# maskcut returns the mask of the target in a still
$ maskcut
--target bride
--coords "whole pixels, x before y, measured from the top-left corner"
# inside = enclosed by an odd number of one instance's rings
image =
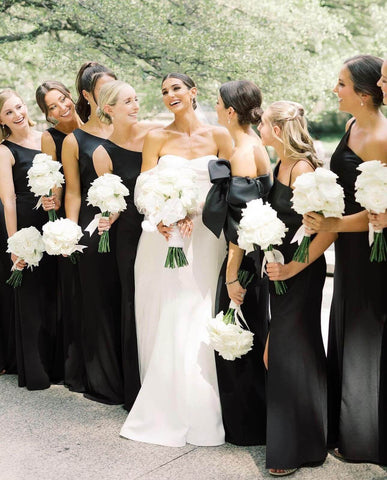
[[[121,436],[138,441],[176,447],[183,446],[187,443],[204,446],[213,446],[225,443],[213,350],[207,344],[206,322],[212,313],[218,275],[225,253],[225,241],[217,239],[202,223],[201,214],[179,221],[180,230],[184,238],[184,248],[189,264],[185,267],[170,269],[163,267],[168,247],[167,240],[172,229],[160,223],[157,232],[143,232],[139,243],[135,267],[135,305],[140,371],[142,387],[121,431]],[[196,174],[203,204],[210,186],[208,171],[208,161],[217,157],[229,158],[232,150],[231,138],[224,128],[202,124],[195,114],[197,89],[191,78],[184,74],[172,73],[164,77],[162,83],[163,104],[174,114],[174,121],[164,128],[151,131],[146,136],[143,151],[142,173],[155,168],[159,162],[176,168],[185,167],[192,168]]]

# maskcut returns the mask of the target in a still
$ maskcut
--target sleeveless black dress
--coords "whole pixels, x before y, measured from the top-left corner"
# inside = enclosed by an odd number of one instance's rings
[[[56,367],[55,356],[57,308],[57,293],[56,286],[57,272],[55,258],[44,254],[39,266],[32,270],[24,268],[22,285],[14,289],[15,297],[15,322],[18,383],[21,388],[25,386],[30,390],[35,390],[49,388],[51,380],[57,383],[60,379]],[[41,151],[22,147],[5,139],[3,143],[11,152],[15,160],[13,168],[13,179],[16,195],[17,229],[33,226],[39,230],[48,220],[47,214],[42,208],[34,209],[37,200],[27,185],[27,171],[32,165],[32,159]]]
[[[85,232],[80,243],[87,246],[78,263],[80,277],[83,313],[82,314],[82,344],[87,378],[86,397],[99,402],[110,404],[123,404],[123,390],[122,363],[120,330],[121,300],[120,285],[115,252],[117,225],[113,224],[109,232],[111,252],[107,253],[98,253],[98,245],[100,237],[96,230],[92,236]],[[79,153],[79,166],[81,186],[81,203],[79,215],[79,224],[84,231],[96,214],[101,213],[98,208],[87,205],[86,199],[90,183],[97,178],[92,159],[93,151],[106,140],[88,133],[80,129],[76,129],[73,133],[78,143]]]
[[[139,373],[136,329],[134,303],[134,293],[135,289],[134,278],[134,266],[139,238],[142,230],[141,225],[143,218],[138,212],[134,204],[134,190],[137,178],[140,173],[142,160],[141,152],[129,151],[107,140],[102,145],[110,156],[113,167],[113,173],[121,177],[122,181],[129,190],[130,194],[126,197],[127,207],[121,214],[117,222],[117,237],[115,250],[120,278],[122,298],[121,305],[122,364],[124,381],[124,407],[129,411],[134,403],[141,385]]]
[[[370,248],[368,242],[368,232],[340,233],[335,244],[335,260],[334,287],[330,321],[328,351],[329,434],[328,439],[331,446],[338,446],[340,452],[350,460],[387,464],[387,299],[386,295],[387,275],[387,262],[369,262]],[[353,122],[339,144],[331,159],[331,169],[339,176],[338,181],[345,191],[345,215],[356,213],[364,209],[355,201],[354,190],[355,179],[360,172],[356,168],[363,162],[347,145]]]
[[[215,356],[222,415],[226,441],[238,445],[255,445],[266,444],[266,373],[263,361],[263,354],[269,326],[269,294],[267,277],[261,278],[260,252],[256,251],[244,256],[240,268],[254,274],[254,280],[249,284],[241,309],[250,329],[254,334],[254,344],[252,350],[240,358],[233,361],[224,360],[216,351]],[[231,176],[230,162],[223,160],[214,160],[209,163],[210,180],[214,183],[208,194],[203,212],[203,222],[218,238],[223,228],[227,242],[238,243],[237,229],[241,218],[241,211],[248,201],[259,198],[266,199],[271,186],[270,174],[255,178]],[[215,313],[227,311],[230,301],[225,284],[227,260],[226,256],[221,269],[218,282],[215,309]]]
[[[326,263],[323,255],[298,274],[286,281],[287,293],[280,295],[275,294],[274,283],[270,281],[270,295],[271,317],[268,363],[267,406],[268,411],[266,461],[267,468],[286,469],[299,467],[305,464],[323,462],[327,454],[326,443],[326,360],[321,331],[321,309],[322,293],[326,272]],[[296,213],[291,206],[292,188],[278,181],[277,176],[279,167],[279,163],[274,172],[275,180],[269,195],[269,202],[289,229],[282,245],[274,247],[282,252],[286,263],[290,262],[297,247],[297,243],[290,243],[302,220],[302,216]]]
[[[58,337],[57,349],[63,371],[64,384],[72,391],[81,392],[85,392],[85,371],[81,341],[81,292],[78,268],[67,258],[59,256],[56,257],[58,264],[58,327],[61,329],[62,335]],[[57,161],[61,162],[62,158],[62,147],[66,134],[52,127],[47,130],[50,134],[55,144]],[[62,187],[62,201],[61,206],[57,213],[58,218],[65,218],[64,197],[65,199],[65,183]]]

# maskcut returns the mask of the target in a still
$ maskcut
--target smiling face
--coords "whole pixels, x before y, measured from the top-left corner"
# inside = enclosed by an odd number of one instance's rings
[[[10,129],[12,133],[28,126],[28,113],[26,105],[23,102],[17,95],[13,94],[4,102],[0,112],[0,125],[6,126]]]
[[[113,106],[106,106],[107,111],[114,120],[120,123],[125,122],[133,123],[137,121],[137,116],[139,109],[139,102],[134,89],[129,85],[125,85],[121,90],[115,105]]]
[[[355,92],[354,88],[354,84],[352,80],[351,75],[347,67],[344,65],[339,74],[339,78],[337,84],[333,90],[333,92],[337,94],[339,103],[339,110],[348,113],[352,113],[358,109],[361,104],[362,100],[361,96]]]
[[[383,63],[381,71],[381,76],[377,84],[381,89],[383,93],[383,101],[384,105],[387,105],[387,61],[386,59]]]
[[[195,98],[197,91],[195,87],[190,89],[185,85],[183,81],[177,78],[170,77],[165,80],[162,85],[162,91],[163,99],[164,103],[168,109],[174,113],[190,108],[192,108],[192,102],[193,98]]]
[[[75,112],[75,107],[71,97],[65,95],[58,90],[53,89],[46,93],[44,100],[47,108],[47,116],[48,120],[52,119],[59,123],[65,123],[74,120]]]

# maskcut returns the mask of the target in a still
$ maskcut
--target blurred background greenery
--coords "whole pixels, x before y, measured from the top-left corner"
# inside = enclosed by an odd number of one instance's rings
[[[141,113],[143,118],[152,118],[164,111],[160,91],[160,80],[165,73],[173,71],[185,72],[193,77],[199,87],[199,102],[209,121],[216,121],[213,112],[219,85],[225,81],[244,78],[255,81],[263,91],[264,106],[275,100],[286,99],[298,101],[305,106],[313,134],[323,142],[329,155],[343,131],[347,116],[338,113],[336,96],[332,93],[342,61],[358,52],[385,56],[387,6],[384,0],[144,0],[0,0],[0,88],[10,87],[18,91],[30,108],[31,115],[44,128],[44,119],[34,102],[35,88],[43,81],[53,79],[63,81],[76,97],[74,85],[77,70],[84,61],[95,60],[113,69],[119,78],[129,82],[135,87],[141,100]]]

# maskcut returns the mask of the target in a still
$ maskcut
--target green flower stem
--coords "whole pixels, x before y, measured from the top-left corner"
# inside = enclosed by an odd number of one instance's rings
[[[167,256],[165,262],[164,267],[169,268],[173,268],[186,266],[188,265],[188,261],[182,247],[169,247],[168,249]]]
[[[54,221],[58,219],[55,209],[52,209],[47,211],[48,213],[49,221]],[[51,197],[52,195],[52,191],[50,188],[49,195],[46,195],[46,197]]]
[[[302,240],[300,244],[295,252],[293,256],[293,260],[297,262],[304,263],[309,263],[309,248],[311,241],[310,235],[309,237],[305,235]]]
[[[20,270],[14,269],[16,270],[13,270],[11,275],[9,279],[6,282],[6,283],[14,288],[16,288],[20,286],[22,284],[23,272],[24,271]]]
[[[228,308],[227,312],[226,313],[223,317],[223,322],[226,324],[233,324],[235,323],[234,312],[235,314],[235,309],[233,308]]]
[[[98,248],[98,252],[101,253],[105,253],[110,252],[109,232],[110,231],[104,231],[100,237]],[[102,212],[102,217],[109,217],[111,213],[107,212]]]
[[[79,260],[80,254],[80,252],[78,251],[76,251],[71,254],[70,254],[69,258],[70,260],[73,264],[77,264]]]
[[[371,248],[370,259],[371,262],[379,262],[386,261],[387,257],[387,245],[386,240],[383,234],[383,232],[375,232],[374,237],[374,241]]]

